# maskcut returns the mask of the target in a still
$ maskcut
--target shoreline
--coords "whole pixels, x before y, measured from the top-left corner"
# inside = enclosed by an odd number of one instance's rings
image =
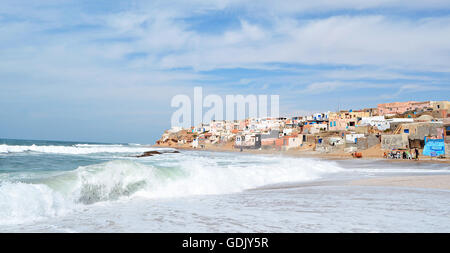
[[[248,154],[279,155],[287,157],[310,158],[316,158],[334,161],[341,160],[351,160],[374,161],[414,164],[450,164],[450,160],[448,158],[439,160],[435,158],[423,157],[418,160],[388,159],[382,157],[372,156],[368,156],[360,158],[354,158],[349,154],[345,154],[339,153],[335,154],[331,153],[321,153],[310,150],[289,150],[285,151],[273,150],[251,150],[247,149],[242,151],[229,147],[211,146],[204,148],[195,148],[184,146],[179,146],[175,147],[159,145],[153,145],[153,147],[169,147],[181,150],[194,151],[223,152]],[[383,176],[372,178],[365,178],[345,180],[340,182],[339,184],[347,187],[357,186],[378,187],[402,187],[422,189],[450,190],[450,175],[444,174],[439,174],[437,175],[410,175],[400,176],[396,175],[388,176]],[[327,185],[326,181],[324,184]]]
[[[365,186],[388,187],[403,187],[414,188],[433,189],[450,190],[450,175],[444,175],[424,175],[402,176],[392,176],[375,178],[359,179],[351,180],[345,185],[350,186]]]
[[[284,151],[278,150],[269,150],[245,149],[241,151],[230,146],[217,146],[209,145],[204,148],[194,148],[187,146],[176,146],[160,145],[156,144],[151,147],[164,148],[172,148],[181,150],[196,151],[221,152],[228,152],[233,153],[235,152],[245,154],[253,154],[274,155],[278,155],[290,157],[309,158],[317,158],[329,160],[370,160],[374,161],[376,160],[390,162],[417,163],[427,163],[450,164],[450,159],[448,158],[441,159],[429,157],[419,157],[419,160],[409,159],[387,159],[380,155],[374,154],[365,154],[368,150],[362,151],[364,157],[358,158],[352,157],[350,153],[337,152],[335,153],[321,153],[316,151],[310,150],[292,149]]]

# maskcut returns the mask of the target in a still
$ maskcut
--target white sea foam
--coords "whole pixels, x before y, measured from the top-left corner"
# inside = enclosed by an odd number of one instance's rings
[[[231,163],[224,165],[218,165],[214,159],[208,159],[189,156],[188,158],[175,161],[172,166],[163,168],[127,160],[118,160],[87,166],[82,166],[75,170],[50,179],[45,182],[49,186],[72,197],[82,203],[92,203],[100,201],[114,200],[124,196],[144,196],[150,198],[165,198],[198,195],[221,194],[233,193],[269,184],[313,180],[319,178],[323,174],[342,170],[332,162],[326,162],[309,159],[292,159],[286,158],[280,161],[275,158],[263,165],[258,165]]]
[[[137,193],[136,195],[153,198],[174,197],[178,197],[194,195],[217,194],[223,194],[234,193],[270,184],[289,182],[307,181],[320,178],[323,174],[337,172],[342,169],[332,162],[318,161],[311,159],[305,159],[285,158],[281,159],[274,157],[261,157],[254,161],[242,162],[234,161],[230,163],[226,163],[218,159],[206,159],[202,157],[195,157],[189,156],[176,162],[184,176],[179,176],[175,178],[170,177],[165,180],[159,180],[148,185],[146,189]]]
[[[74,208],[74,203],[64,198],[61,194],[54,191],[45,185],[39,184],[13,183],[6,182],[0,183],[0,225],[20,223],[29,222],[61,215],[66,213]]]
[[[141,153],[146,151],[157,150],[173,150],[169,148],[157,148],[141,146],[114,145],[104,145],[82,144],[78,144],[71,146],[38,145],[23,146],[19,145],[12,145],[0,144],[0,153],[11,153],[30,152],[34,152],[56,154],[82,154],[105,153]]]
[[[151,164],[145,164],[131,160],[116,160],[88,166],[81,166],[75,170],[30,184],[22,183],[3,183],[0,187],[0,223],[17,222],[22,222],[45,217],[53,217],[63,213],[77,205],[106,201],[112,201],[122,198],[136,197],[153,198],[172,198],[199,195],[224,194],[235,193],[269,184],[313,180],[319,178],[324,174],[342,171],[334,162],[289,158],[279,159],[275,157],[269,158],[261,157],[254,161],[242,162],[237,159],[226,158],[229,162],[225,163],[221,160],[213,157],[200,157],[193,155],[186,155],[178,154],[170,159],[163,159],[169,166]]]

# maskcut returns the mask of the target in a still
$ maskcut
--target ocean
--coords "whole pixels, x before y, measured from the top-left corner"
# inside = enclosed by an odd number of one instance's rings
[[[346,160],[338,161],[310,158],[302,158],[273,155],[182,150],[178,153],[168,153],[172,148],[155,148],[150,145],[20,140],[0,139],[0,232],[450,232],[450,190],[399,187],[347,186],[348,180],[396,175],[427,175],[450,174],[450,167],[446,164],[418,163],[394,163],[381,160]],[[134,157],[150,150],[159,150],[163,154],[139,158]]]

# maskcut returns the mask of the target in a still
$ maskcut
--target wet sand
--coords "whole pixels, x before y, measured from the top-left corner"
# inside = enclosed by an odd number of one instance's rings
[[[318,152],[308,148],[298,149],[292,149],[284,151],[279,150],[265,149],[260,150],[254,149],[245,149],[242,151],[236,149],[231,145],[213,145],[209,144],[202,148],[193,148],[189,145],[175,145],[171,146],[167,145],[154,145],[154,147],[168,147],[183,150],[218,152],[237,152],[245,154],[255,154],[278,155],[294,157],[312,158],[316,158],[332,160],[344,160],[348,159],[371,160],[380,160],[392,162],[421,163],[439,163],[450,164],[450,159],[448,158],[441,159],[429,157],[421,156],[419,160],[397,159],[387,159],[382,156],[384,152],[379,149],[378,145],[366,150],[361,151],[364,157],[360,158],[353,158],[350,153],[342,152],[341,151],[329,153]]]
[[[371,150],[364,152],[367,155],[362,158],[354,158],[348,153],[339,152],[333,153],[322,153],[311,150],[303,149],[305,150],[293,149],[285,151],[273,150],[256,150],[246,149],[241,152],[240,150],[234,148],[230,145],[224,146],[212,145],[208,145],[202,149],[197,149],[187,146],[173,146],[172,148],[183,150],[208,151],[211,152],[235,152],[251,154],[282,155],[281,156],[312,158],[317,158],[331,160],[349,160],[353,159],[364,160],[376,160],[395,163],[427,163],[450,164],[450,159],[440,159],[428,157],[421,157],[419,161],[414,160],[392,159],[385,159],[378,153]],[[344,185],[353,186],[369,186],[392,187],[402,187],[425,188],[450,190],[450,175],[429,175],[425,176],[398,176],[364,179],[359,179],[346,182],[340,182]],[[156,146],[159,147],[168,147],[166,146]]]
[[[378,178],[364,179],[354,180],[349,182],[348,185],[359,186],[367,186],[400,187],[427,188],[438,189],[450,190],[450,175],[429,175],[425,176],[398,176]]]

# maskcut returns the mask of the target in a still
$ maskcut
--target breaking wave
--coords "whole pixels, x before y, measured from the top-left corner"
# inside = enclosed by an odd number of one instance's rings
[[[266,185],[287,182],[307,181],[320,178],[323,174],[342,171],[334,162],[309,159],[266,157],[259,157],[257,161],[235,161],[227,162],[210,157],[187,156],[183,154],[178,154],[160,164],[145,164],[131,160],[116,160],[88,166],[81,166],[75,170],[63,173],[56,176],[27,183],[21,182],[17,183],[7,182],[0,183],[0,224],[5,224],[58,216],[81,206],[104,201],[112,201],[124,198],[136,197],[155,198],[171,198],[198,195],[221,194],[234,193]]]
[[[73,203],[65,199],[61,194],[54,191],[46,185],[38,184],[33,184],[4,182],[0,184],[0,225],[22,223],[36,221],[45,218],[49,218],[63,215],[73,208]]]
[[[71,146],[42,145],[14,145],[0,144],[0,153],[13,153],[30,152],[34,152],[56,154],[82,154],[105,153],[141,153],[146,151],[157,150],[166,150],[164,149],[173,150],[168,148],[155,148],[135,145],[131,146],[127,145],[105,145],[83,144],[78,144]]]

